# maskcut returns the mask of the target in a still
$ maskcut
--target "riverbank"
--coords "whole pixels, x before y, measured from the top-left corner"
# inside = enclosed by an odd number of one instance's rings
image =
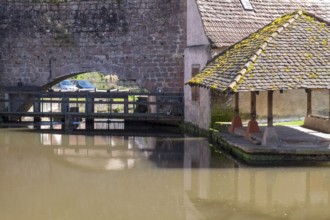
[[[274,164],[290,162],[311,162],[330,161],[330,134],[327,134],[308,129],[300,126],[276,126],[274,127],[277,133],[279,140],[279,147],[273,147],[263,146],[249,140],[242,136],[231,134],[227,132],[227,125],[225,124],[217,129],[202,130],[190,124],[185,124],[184,128],[186,132],[192,133],[206,137],[208,137],[215,146],[249,164]],[[261,133],[263,133],[265,127],[261,125]]]

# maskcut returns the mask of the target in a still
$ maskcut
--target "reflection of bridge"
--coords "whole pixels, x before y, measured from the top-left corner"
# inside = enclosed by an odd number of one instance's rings
[[[56,121],[61,121],[65,129],[69,129],[74,123],[85,119],[87,128],[93,128],[94,123],[94,119],[98,119],[102,118],[109,119],[123,119],[126,121],[140,121],[163,122],[180,123],[183,119],[183,95],[180,93],[143,93],[121,92],[66,92],[22,91],[7,91],[6,99],[1,99],[0,101],[5,107],[5,111],[0,112],[0,116],[9,122],[20,120],[21,122],[22,117],[28,117],[33,118],[34,123],[37,124],[47,119],[51,122]],[[31,110],[28,110],[31,105]]]
[[[137,165],[140,166],[142,164],[150,166],[152,162],[159,167],[174,168],[183,167],[183,160],[184,150],[182,141],[172,141],[173,138],[141,137],[115,136],[106,136],[96,135],[92,136],[76,135],[52,134],[45,133],[47,134],[41,134],[40,140],[42,145],[52,148],[52,152],[65,162],[78,167],[99,170],[114,170],[131,169]]]

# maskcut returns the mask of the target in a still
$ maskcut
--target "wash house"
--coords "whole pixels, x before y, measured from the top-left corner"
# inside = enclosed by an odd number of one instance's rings
[[[193,87],[200,87],[214,91],[219,94],[224,94],[228,96],[234,96],[235,112],[229,131],[233,133],[240,134],[251,140],[266,146],[278,146],[277,134],[273,126],[273,106],[278,104],[273,101],[274,92],[284,96],[287,90],[303,90],[306,94],[305,98],[307,104],[305,126],[317,130],[329,133],[330,129],[329,117],[313,117],[312,105],[313,99],[313,91],[318,90],[328,91],[323,93],[327,98],[328,102],[323,104],[329,109],[330,99],[330,27],[328,22],[308,12],[302,11],[296,11],[282,15],[266,26],[230,47],[212,59],[201,72],[189,80],[188,84]],[[258,114],[256,106],[257,97],[260,92],[267,92],[267,126],[262,134],[256,119]],[[250,93],[250,120],[247,127],[243,128],[239,112],[240,106],[239,96],[244,93]],[[299,105],[294,108],[303,108]]]
[[[270,23],[284,14],[291,13],[298,10],[303,10],[315,15],[324,20],[330,21],[330,2],[321,0],[306,1],[296,0],[262,0],[187,0],[187,44],[184,55],[185,62],[184,71],[184,82],[188,82],[193,77],[201,71],[214,57],[223,52],[236,43],[241,41],[251,34],[257,32]],[[215,121],[228,121],[232,118],[234,105],[234,96],[218,95],[221,94],[228,94],[214,89],[207,89],[203,87],[191,87],[187,85],[184,86],[185,112],[185,122],[206,130],[212,126]],[[306,114],[306,94],[304,89],[283,89],[283,93],[274,90],[274,115],[275,119],[284,118],[303,118]],[[327,112],[328,108],[323,106],[323,102],[328,102],[322,91],[313,92],[313,114],[317,114]],[[267,118],[267,91],[260,90],[257,96],[257,100],[258,117]],[[240,115],[244,118],[249,117],[250,111],[250,96],[249,92],[240,92]]]

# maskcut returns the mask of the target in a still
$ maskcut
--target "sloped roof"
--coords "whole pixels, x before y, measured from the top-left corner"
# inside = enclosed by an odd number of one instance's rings
[[[319,88],[330,89],[330,27],[329,23],[309,13],[300,11],[292,13],[286,14],[278,18],[268,25],[229,48],[217,56],[197,75],[187,83],[192,86],[196,85],[219,91],[255,91],[308,88]]]
[[[210,40],[213,47],[218,47],[229,46],[239,41],[268,24],[270,22],[283,14],[298,10],[303,10],[314,14],[323,19],[330,21],[330,0],[249,0],[254,10],[250,11],[244,10],[240,0],[196,0],[202,19],[206,35]]]

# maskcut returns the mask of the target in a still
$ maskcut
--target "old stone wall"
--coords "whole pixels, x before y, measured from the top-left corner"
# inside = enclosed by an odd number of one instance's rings
[[[92,71],[97,71],[107,74],[116,74],[122,79],[135,79],[141,81],[151,82],[154,88],[173,91],[182,91],[183,83],[183,55],[186,39],[186,4],[184,0],[59,0],[1,0],[0,8],[0,86],[14,86],[21,81],[25,85],[40,86],[51,85],[56,80],[80,73]]]

